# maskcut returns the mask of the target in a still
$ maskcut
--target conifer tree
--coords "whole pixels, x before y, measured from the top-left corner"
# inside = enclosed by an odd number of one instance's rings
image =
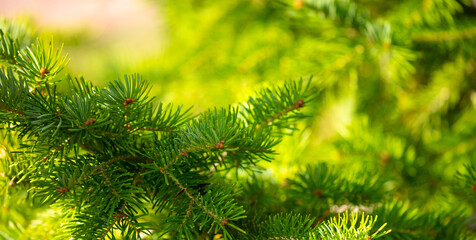
[[[262,90],[241,104],[222,108],[213,107],[197,115],[192,114],[191,108],[158,102],[150,93],[151,85],[139,74],[127,75],[100,88],[80,76],[60,75],[69,60],[62,48],[35,36],[27,26],[4,20],[0,32],[0,122],[2,130],[0,181],[3,209],[1,214],[0,239],[41,238],[22,228],[29,225],[27,216],[40,209],[53,216],[45,228],[55,228],[49,236],[61,239],[406,239],[470,239],[476,237],[471,227],[471,216],[476,194],[476,175],[474,141],[476,98],[474,67],[475,25],[470,1],[443,0],[417,1],[410,0],[393,3],[391,12],[369,4],[342,0],[298,0],[289,2],[267,1],[261,5],[247,2],[208,4],[234,13],[245,8],[244,15],[267,16],[260,20],[267,24],[278,21],[295,42],[296,48],[278,47],[270,54],[303,55],[308,58],[295,57],[297,72],[307,77],[297,81],[290,81]],[[355,106],[351,121],[337,138],[324,139],[319,152],[326,156],[302,161],[295,173],[283,181],[262,172],[263,162],[273,162],[289,135],[299,135],[299,128],[315,129],[318,122],[336,105],[350,99]],[[185,1],[176,8],[182,12],[208,7]],[[59,91],[57,86],[66,82],[70,89]],[[252,48],[248,53],[253,56],[263,52]],[[326,150],[337,152],[334,158],[324,154]],[[333,46],[323,49],[322,42]],[[318,52],[320,56],[311,56],[310,52]],[[241,40],[238,30],[235,38]]]
[[[225,174],[218,178],[219,172],[238,170],[257,171],[253,167],[260,160],[271,160],[274,146],[279,143],[283,130],[292,129],[295,120],[305,116],[299,111],[314,98],[315,93],[310,87],[310,80],[290,81],[279,87],[264,90],[241,107],[215,108],[196,116],[191,116],[188,109],[161,104],[155,105],[149,95],[150,85],[138,75],[131,75],[110,83],[104,88],[96,87],[81,77],[66,77],[71,89],[68,93],[60,93],[56,88],[57,76],[67,62],[60,49],[56,49],[52,41],[46,43],[40,39],[22,48],[19,43],[24,40],[8,31],[0,31],[2,39],[2,56],[6,66],[0,70],[2,125],[8,135],[17,137],[22,144],[17,153],[12,155],[8,163],[17,168],[8,171],[9,185],[25,185],[31,190],[32,198],[41,205],[56,205],[63,210],[65,232],[58,237],[78,239],[115,239],[118,231],[125,239],[140,239],[144,233],[194,239],[200,234],[210,234],[227,238],[318,238],[319,234],[330,235],[343,230],[345,235],[363,238],[382,235],[379,230],[370,233],[375,223],[372,217],[351,215],[349,221],[346,214],[316,228],[311,228],[312,219],[291,214],[277,215],[259,225],[253,234],[246,223],[246,211],[236,198],[240,192],[234,184],[226,181]],[[149,213],[161,214],[161,221],[141,221]],[[348,229],[347,222],[352,224]]]

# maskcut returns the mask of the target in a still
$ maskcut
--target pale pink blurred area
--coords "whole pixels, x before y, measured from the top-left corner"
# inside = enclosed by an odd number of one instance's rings
[[[119,69],[131,67],[145,57],[156,54],[163,42],[162,26],[157,4],[153,4],[149,1],[142,0],[0,0],[0,15],[9,19],[29,19],[38,32],[54,35],[55,39],[83,39],[83,44],[78,46],[72,46],[66,42],[65,51],[69,53],[71,60],[69,66],[74,73],[80,73],[93,78],[100,77],[102,71],[105,67],[102,60],[115,58],[113,61],[122,66],[114,66]]]
[[[148,2],[135,0],[0,0],[0,13],[8,18],[14,18],[18,16],[31,16],[39,26],[59,27],[60,28],[80,27],[84,25],[102,31],[112,32],[131,31],[141,30],[141,28],[149,28],[157,26],[156,11]]]

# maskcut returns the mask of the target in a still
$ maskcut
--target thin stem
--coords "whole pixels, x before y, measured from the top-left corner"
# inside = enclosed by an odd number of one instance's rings
[[[262,123],[264,126],[268,126],[269,125],[274,121],[280,117],[294,110],[303,107],[295,103],[295,105],[290,106],[283,110],[277,113],[272,117]]]
[[[83,175],[78,179],[66,188],[69,189],[70,189],[77,185],[81,183],[88,177],[96,173],[106,166],[109,165],[114,162],[123,160],[134,157],[135,156],[128,155],[125,155],[121,156],[115,157],[106,162],[105,162],[100,165],[95,167],[90,171]]]
[[[183,228],[184,224],[185,225],[187,218],[191,217],[191,210],[193,205],[193,201],[191,201],[188,205],[187,212],[185,216],[182,221],[181,226],[180,224],[179,228]]]
[[[72,140],[73,136],[71,136],[62,143],[55,149],[54,149],[44,157],[43,156],[42,160],[45,161],[54,154],[66,146],[67,143]]]
[[[269,152],[269,153],[273,152],[272,150],[268,149],[262,149],[250,148],[242,147],[238,147],[238,150],[240,150],[254,152]],[[230,147],[228,148],[232,148],[234,147]]]
[[[164,169],[164,173],[182,190],[186,195],[188,197],[193,201],[191,202],[199,207],[206,213],[210,216],[217,220],[221,223],[224,220],[220,218],[219,219],[218,215],[209,210],[209,209],[195,199],[187,189],[174,177],[173,176],[169,171],[165,170]]]
[[[102,240],[105,239],[109,232],[110,232],[116,221],[115,218],[109,225],[105,232],[103,234],[100,239]]]
[[[168,162],[164,168],[166,171],[171,165],[175,164],[175,162],[183,156],[183,154],[180,154],[176,156],[172,161]]]
[[[134,228],[136,232],[140,233],[141,229],[134,225],[136,224],[134,223],[131,221],[130,221],[128,217],[126,217],[122,219],[128,223],[130,224],[128,225]]]
[[[172,128],[151,128],[145,127],[138,130],[145,131],[161,131],[172,132],[176,130]]]
[[[11,65],[17,66],[17,60],[16,62],[15,58],[3,53],[0,53],[0,57],[1,55],[0,59],[2,59],[6,61]]]
[[[23,112],[9,107],[8,107],[1,104],[0,105],[0,110],[3,110],[8,112],[13,113],[19,116],[22,116],[23,117],[27,115]]]
[[[103,172],[101,172],[102,175],[105,179],[108,184],[111,188],[111,189],[116,197],[117,197],[122,200],[124,199],[118,194],[118,193],[114,187],[112,183],[105,173]]]

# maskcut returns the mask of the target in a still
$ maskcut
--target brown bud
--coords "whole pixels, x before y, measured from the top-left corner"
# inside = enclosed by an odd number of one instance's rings
[[[123,128],[128,128],[132,125],[126,123],[126,124],[123,125]]]
[[[221,225],[223,226],[228,224],[228,219],[224,219],[223,221],[222,219]]]
[[[56,113],[58,115],[62,113],[59,109]]]
[[[302,99],[298,100],[295,104],[295,108],[300,108],[304,107],[304,101]]]
[[[40,76],[42,77],[46,74],[50,73],[50,71],[43,67],[40,69]]]
[[[221,149],[224,148],[224,142],[225,144],[224,140],[221,140],[220,142],[215,145],[216,150],[217,149]]]
[[[124,102],[123,103],[124,106],[128,106],[129,104],[134,102],[136,100],[132,98],[126,98]]]
[[[115,217],[113,218],[120,219],[128,217],[127,216],[121,213],[116,213],[112,215]]]
[[[315,189],[317,190],[314,190],[313,194],[317,195],[321,195],[323,192],[323,190],[319,189]]]
[[[164,169],[160,169],[160,172],[163,173],[166,171]]]
[[[94,118],[90,118],[86,120],[85,125],[88,126],[96,122],[96,119]]]
[[[474,184],[473,183],[472,188],[473,193],[476,192],[476,184]]]
[[[68,189],[66,188],[61,188],[57,189],[57,193],[58,192],[62,194],[66,193],[67,191],[68,193]]]
[[[183,157],[187,155],[188,153],[186,151],[182,151],[181,156]]]
[[[235,165],[236,168],[237,166],[237,169],[240,165],[240,163],[238,161]]]
[[[381,163],[384,165],[387,165],[390,159],[390,155],[387,151],[383,151],[380,156]]]

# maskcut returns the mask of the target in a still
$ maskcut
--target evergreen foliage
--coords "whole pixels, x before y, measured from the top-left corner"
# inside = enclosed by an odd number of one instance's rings
[[[214,52],[216,40],[210,32],[228,32],[216,26],[201,25],[203,38],[212,49],[183,49],[187,59],[169,59],[161,74],[165,82],[173,75],[167,69],[186,76],[188,58],[206,59],[208,53],[233,55],[221,66],[216,57],[206,64],[217,69],[216,77],[225,77],[234,62],[240,62],[239,73],[258,72],[257,76],[275,81],[277,76],[291,76],[276,66],[275,59],[285,59],[284,68],[306,77],[268,87],[238,105],[214,107],[194,115],[192,108],[163,103],[152,96],[151,85],[145,79],[153,79],[151,73],[127,75],[100,88],[81,76],[61,75],[69,60],[60,47],[35,36],[27,26],[5,20],[0,23],[0,172],[0,190],[3,209],[0,215],[0,239],[39,239],[42,232],[48,232],[48,238],[67,239],[424,239],[475,239],[473,210],[476,193],[475,141],[474,134],[476,129],[475,20],[471,1],[441,0],[391,2],[392,10],[384,10],[366,1],[334,0],[297,0],[293,1],[265,1],[210,4],[206,1],[182,1],[168,13],[194,12],[188,20],[176,20],[194,22],[212,9],[220,8],[224,13],[221,20],[235,24],[235,29],[248,22],[238,20],[255,16],[264,28],[279,22],[277,45],[271,49],[267,37],[240,53],[230,51]],[[305,143],[306,149],[294,156],[296,168],[284,177],[272,171],[269,162],[280,161],[281,148],[291,148],[289,138],[305,136],[299,128],[319,136]],[[45,214],[45,231],[36,231],[29,216]],[[251,40],[243,31],[235,30],[231,34],[239,46]],[[346,115],[330,114],[341,105],[351,105],[352,113]],[[339,135],[328,135],[327,126],[332,126]],[[58,83],[68,83],[69,89],[59,90]],[[294,49],[278,42],[294,43]]]

